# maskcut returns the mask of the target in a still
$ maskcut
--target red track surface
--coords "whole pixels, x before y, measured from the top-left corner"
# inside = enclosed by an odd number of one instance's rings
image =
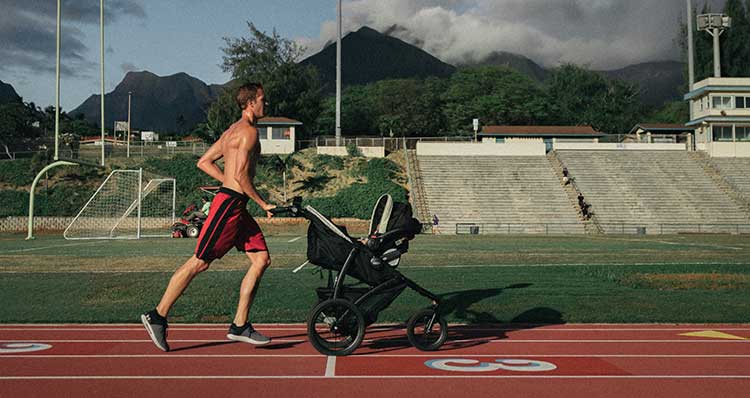
[[[169,336],[172,352],[164,353],[156,349],[140,325],[0,325],[0,397],[45,396],[170,397],[219,396],[294,397],[355,396],[361,398],[381,396],[402,398],[451,396],[660,397],[750,397],[750,325],[564,325],[521,328],[452,326],[450,339],[439,352],[420,352],[409,346],[403,329],[382,326],[368,329],[363,346],[350,357],[328,358],[317,353],[307,341],[304,325],[257,325],[258,329],[275,338],[270,346],[258,347],[227,341],[224,325],[172,325]],[[501,358],[548,362],[556,366],[554,370],[530,372],[493,367]],[[25,353],[7,352],[8,344],[49,343],[50,349]],[[718,331],[740,337],[745,340],[684,336],[680,334],[707,330]],[[475,360],[472,364],[448,363],[454,371],[431,368],[425,362],[443,359]]]

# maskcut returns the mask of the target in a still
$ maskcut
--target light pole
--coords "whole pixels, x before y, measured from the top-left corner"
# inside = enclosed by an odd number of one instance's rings
[[[342,32],[342,1],[338,0],[337,7],[337,53],[336,58],[337,66],[336,73],[337,77],[336,84],[336,144],[337,147],[341,145],[341,90],[342,84],[341,80],[342,76],[341,58],[342,46],[341,40]]]
[[[105,165],[105,126],[104,122],[105,118],[104,93],[104,10],[104,0],[100,0],[100,81],[100,88],[101,94],[100,103],[101,121],[100,119],[101,133],[101,142],[102,146],[101,153],[101,166]]]
[[[129,158],[130,156],[130,149],[131,127],[131,100],[132,92],[128,92],[128,128],[127,135],[128,133],[126,146],[127,148],[127,153],[126,157]]]
[[[732,22],[731,18],[723,14],[703,14],[698,16],[697,21],[698,30],[707,32],[713,36],[714,52],[714,77],[721,77],[720,48],[720,37],[726,29],[731,28]]]
[[[60,94],[60,53],[61,19],[61,0],[57,0],[57,16],[56,39],[56,87],[55,95],[56,99],[55,106],[55,140],[54,159],[56,162],[59,158],[59,138]]]
[[[687,4],[687,23],[688,45],[688,58],[689,80],[689,91],[692,91],[695,81],[695,76],[694,69],[695,71],[694,60],[694,50],[693,17],[692,0],[686,0]],[[691,116],[692,114],[692,106],[691,108]],[[692,121],[692,115],[691,118]]]

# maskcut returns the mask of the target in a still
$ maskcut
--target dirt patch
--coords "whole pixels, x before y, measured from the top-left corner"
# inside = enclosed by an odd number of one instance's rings
[[[689,290],[693,289],[714,290],[730,290],[745,289],[750,287],[750,275],[742,274],[695,273],[687,274],[644,274],[640,273],[627,276],[621,282],[625,284],[651,288],[661,290]]]

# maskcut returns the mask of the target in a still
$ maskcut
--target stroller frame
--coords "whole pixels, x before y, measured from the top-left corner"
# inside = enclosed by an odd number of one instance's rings
[[[363,243],[352,238],[311,206],[301,208],[299,198],[292,206],[271,210],[275,213],[289,212],[294,216],[307,218],[311,223],[319,222],[334,234],[348,242],[351,246],[345,261],[341,265],[322,267],[329,270],[327,288],[318,290],[319,301],[308,316],[308,337],[315,348],[323,354],[336,356],[349,355],[360,345],[363,339],[365,328],[377,318],[377,312],[387,307],[407,287],[431,301],[431,308],[418,311],[407,323],[407,337],[414,346],[421,350],[430,351],[439,349],[447,338],[447,324],[440,312],[441,299],[394,269],[403,253],[399,249],[381,250],[395,246],[409,233],[402,229],[386,230],[393,202],[389,195],[383,195],[378,201],[374,210],[367,241]],[[386,274],[391,274],[385,279],[374,283],[352,275],[355,266],[363,267],[356,261],[364,253],[371,263],[390,268]],[[367,321],[362,310],[364,303],[382,293],[385,294],[385,305],[367,314]],[[362,294],[352,291],[366,289],[344,284],[348,275],[371,286]],[[321,323],[325,325],[324,329],[334,335],[333,340],[322,336],[320,330]],[[382,219],[376,224],[379,208],[385,208],[379,215]],[[395,295],[388,297],[388,289],[395,289]],[[354,293],[354,297],[346,293]]]

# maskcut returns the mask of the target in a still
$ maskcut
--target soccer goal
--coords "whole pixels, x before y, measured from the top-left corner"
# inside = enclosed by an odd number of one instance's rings
[[[176,184],[173,178],[153,178],[144,184],[143,170],[114,170],[109,175],[76,216],[63,233],[64,238],[69,240],[92,239],[138,239],[144,237],[171,237],[170,228],[175,220],[175,200]]]

